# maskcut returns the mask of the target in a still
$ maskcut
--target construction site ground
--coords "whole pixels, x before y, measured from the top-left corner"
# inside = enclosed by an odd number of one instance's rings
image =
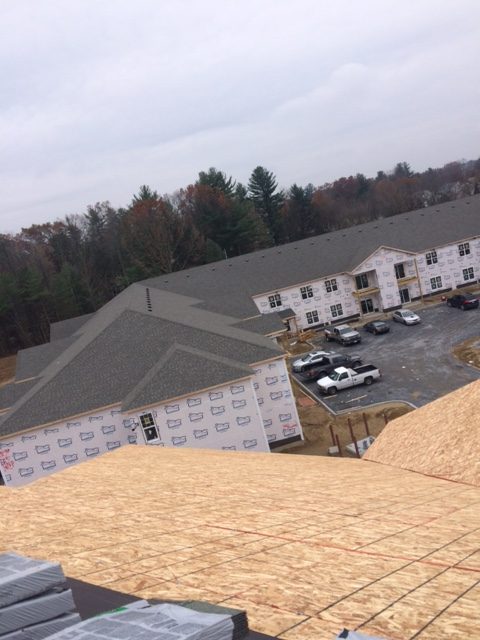
[[[13,381],[15,373],[16,355],[0,358],[0,386],[9,382]]]
[[[305,395],[293,379],[293,388],[297,403],[297,408],[305,439],[304,444],[288,449],[288,453],[307,455],[328,455],[328,450],[333,444],[330,430],[330,426],[338,437],[342,454],[349,456],[344,446],[352,442],[349,425],[349,419],[356,441],[368,436],[365,426],[365,419],[367,423],[369,434],[375,437],[379,435],[387,422],[412,410],[412,406],[402,403],[387,403],[366,408],[362,410],[336,416],[332,415],[321,405],[315,403],[310,397]]]

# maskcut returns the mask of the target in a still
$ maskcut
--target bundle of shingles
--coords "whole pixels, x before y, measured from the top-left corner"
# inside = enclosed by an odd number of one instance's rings
[[[233,640],[234,625],[230,609],[219,613],[199,611],[188,607],[170,603],[152,604],[146,601],[136,601],[112,612],[108,612],[87,620],[51,636],[49,640]]]
[[[0,640],[41,640],[80,621],[80,617],[75,611],[75,605],[71,590],[67,588],[65,575],[59,564],[28,558],[12,553],[0,554]]]

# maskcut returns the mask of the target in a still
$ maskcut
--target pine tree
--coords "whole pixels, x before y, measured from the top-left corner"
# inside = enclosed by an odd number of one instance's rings
[[[266,224],[275,243],[280,239],[280,210],[283,200],[283,194],[277,191],[277,183],[274,174],[263,167],[257,166],[253,171],[250,177],[248,185],[248,194],[256,209]]]

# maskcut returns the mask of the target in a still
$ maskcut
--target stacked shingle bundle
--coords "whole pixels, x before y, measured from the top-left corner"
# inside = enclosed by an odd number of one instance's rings
[[[49,640],[232,640],[234,624],[229,613],[205,613],[185,607],[167,603],[150,605],[146,602],[139,601],[121,608],[117,611],[111,612],[89,619],[50,637]]]
[[[178,604],[196,611],[204,613],[211,613],[224,615],[228,615],[233,623],[232,640],[240,640],[248,634],[249,630],[247,614],[244,610],[235,609],[200,601],[185,601],[176,603]]]
[[[80,617],[75,611],[75,606],[71,590],[67,589],[65,576],[59,564],[28,558],[12,553],[0,554],[0,640],[40,640],[80,621]]]

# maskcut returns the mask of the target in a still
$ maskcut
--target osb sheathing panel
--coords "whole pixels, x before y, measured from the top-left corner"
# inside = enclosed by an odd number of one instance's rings
[[[364,456],[365,459],[430,475],[480,486],[480,379],[427,405],[390,422]]]
[[[300,456],[165,449],[130,446],[18,489],[1,488],[0,551],[12,550],[33,556],[61,562],[67,575],[141,597],[173,599],[200,599],[247,609],[252,629],[291,640],[332,638],[342,627],[355,628],[394,640],[468,637],[480,639],[480,559],[480,489],[363,461]]]

